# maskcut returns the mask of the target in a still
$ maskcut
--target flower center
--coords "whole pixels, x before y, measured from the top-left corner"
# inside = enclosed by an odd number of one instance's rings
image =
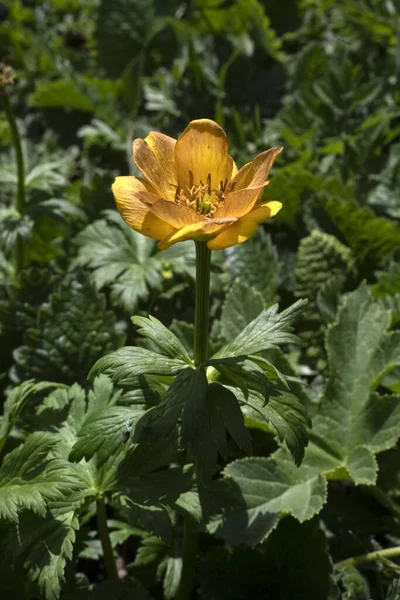
[[[212,187],[211,174],[208,174],[205,184],[200,179],[200,185],[194,185],[194,179],[192,171],[189,171],[189,185],[184,188],[181,187],[179,181],[176,189],[174,201],[179,204],[187,207],[206,217],[211,218],[217,207],[224,202],[227,184],[227,180],[224,182],[220,181],[216,187]]]

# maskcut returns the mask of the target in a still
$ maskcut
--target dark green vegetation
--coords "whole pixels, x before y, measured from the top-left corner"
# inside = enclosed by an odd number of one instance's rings
[[[184,516],[191,516],[200,534],[193,589],[193,600],[399,600],[400,596],[400,329],[400,51],[396,37],[400,8],[398,0],[10,0],[0,3],[0,54],[15,71],[16,82],[0,91],[0,379],[3,413],[0,423],[0,595],[7,600],[113,600],[174,598],[181,577]],[[156,128],[176,138],[192,118],[215,118],[229,133],[234,158],[240,166],[268,147],[284,144],[263,199],[281,200],[284,209],[247,244],[212,254],[211,341],[215,382],[208,386],[202,371],[189,370],[193,341],[195,256],[193,242],[181,243],[160,254],[154,242],[129,230],[116,212],[110,186],[116,175],[134,173],[130,142]],[[199,411],[201,390],[205,389],[211,412]],[[188,445],[196,467],[184,465]],[[112,551],[116,556],[121,581],[117,580]],[[238,362],[238,352],[253,358]],[[263,312],[277,301],[281,308]],[[112,548],[105,527],[105,509]],[[241,404],[246,430],[235,396]]]

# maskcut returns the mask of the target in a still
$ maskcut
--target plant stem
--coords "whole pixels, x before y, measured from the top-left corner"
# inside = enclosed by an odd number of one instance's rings
[[[210,268],[211,262],[211,252],[208,248],[205,242],[195,242],[196,250],[196,283],[195,306],[194,333],[194,361],[196,368],[208,358],[209,313]],[[191,595],[198,546],[197,535],[195,531],[195,523],[191,517],[186,516],[184,520],[184,539],[182,573],[176,598],[176,600],[189,600]]]
[[[211,252],[208,248],[205,242],[195,242],[196,248],[196,285],[195,308],[194,333],[194,362],[196,367],[207,359],[208,357],[209,316],[209,301],[210,279]]]
[[[381,558],[389,558],[393,557],[400,556],[400,546],[398,546],[382,550],[375,551],[354,557],[349,558],[339,562],[335,564],[335,567],[357,566],[360,565],[378,560]]]
[[[25,182],[24,161],[20,136],[14,114],[12,110],[6,90],[4,88],[0,94],[2,103],[9,126],[12,140],[16,155],[17,171],[17,191],[15,208],[20,215],[23,213],[25,205]],[[15,270],[18,278],[23,264],[23,242],[19,234],[17,237],[15,252]]]
[[[98,496],[96,502],[98,531],[101,542],[107,577],[109,579],[118,579],[118,574],[112,548],[107,522],[106,508],[103,496]]]
[[[176,600],[189,600],[191,596],[191,592],[193,585],[193,579],[194,575],[198,544],[197,535],[195,531],[195,523],[189,516],[185,516],[184,521],[184,534],[183,555],[182,572],[178,590]]]

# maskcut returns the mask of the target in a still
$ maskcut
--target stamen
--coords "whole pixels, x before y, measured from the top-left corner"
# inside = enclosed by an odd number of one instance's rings
[[[211,174],[209,173],[207,177],[208,192],[210,196],[212,192],[211,185]]]
[[[219,182],[218,187],[212,188],[211,173],[207,175],[206,184],[201,179],[199,185],[195,185],[193,172],[189,169],[189,181],[187,186],[183,190],[179,182],[175,186],[174,201],[179,204],[197,212],[207,218],[211,218],[218,207],[224,202],[227,185],[227,180]]]

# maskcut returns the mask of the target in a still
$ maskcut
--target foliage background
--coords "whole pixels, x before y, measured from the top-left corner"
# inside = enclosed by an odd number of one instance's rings
[[[26,204],[21,212],[16,209],[17,169],[6,113],[0,113],[0,384],[5,409],[0,425],[2,456],[0,479],[5,490],[2,526],[0,588],[7,598],[131,598],[172,598],[179,575],[180,507],[190,500],[164,499],[150,515],[141,507],[140,491],[134,508],[117,499],[110,503],[112,541],[128,579],[118,583],[106,582],[91,502],[98,492],[119,488],[98,449],[74,448],[80,458],[96,457],[97,487],[79,497],[79,477],[69,471],[68,454],[91,410],[113,409],[107,419],[119,434],[139,406],[157,403],[155,384],[140,396],[105,379],[88,382],[87,375],[96,360],[124,344],[145,346],[129,316],[154,314],[190,348],[193,334],[194,247],[186,242],[159,254],[153,241],[131,232],[117,214],[110,188],[115,175],[138,173],[132,161],[131,141],[155,128],[176,137],[192,118],[213,118],[227,130],[234,158],[240,166],[267,147],[284,145],[263,198],[282,200],[283,210],[247,244],[214,254],[212,286],[213,346],[229,342],[264,308],[279,300],[281,310],[303,297],[309,302],[295,329],[305,345],[299,350],[288,344],[274,360],[286,377],[299,376],[309,387],[292,390],[313,420],[313,433],[332,445],[316,456],[312,444],[299,471],[278,441],[289,435],[249,410],[245,417],[253,438],[253,453],[264,460],[256,477],[262,508],[249,507],[244,493],[247,515],[294,514],[243,532],[236,521],[221,528],[215,513],[206,526],[217,536],[203,535],[196,575],[196,597],[211,599],[399,599],[397,559],[378,560],[360,567],[333,567],[348,557],[399,545],[399,412],[400,374],[398,342],[400,319],[400,83],[399,6],[396,0],[11,0],[0,4],[0,56],[15,69],[16,82],[8,92],[24,147]],[[240,486],[247,467],[241,451],[229,443],[226,476]],[[275,481],[292,491],[299,507],[281,499],[281,511],[271,507],[271,490],[262,488],[273,470]],[[95,435],[112,435],[99,419],[93,426]],[[141,474],[159,473],[173,456],[164,463],[151,465]],[[65,447],[52,447],[54,430],[64,438]],[[39,496],[33,501],[28,484],[32,478]],[[65,386],[50,393],[46,380]],[[88,403],[86,416],[78,411],[86,396]],[[31,472],[25,461],[37,453]],[[52,481],[60,496],[50,494]],[[42,552],[44,539],[51,556]],[[307,500],[306,486],[316,503]]]

